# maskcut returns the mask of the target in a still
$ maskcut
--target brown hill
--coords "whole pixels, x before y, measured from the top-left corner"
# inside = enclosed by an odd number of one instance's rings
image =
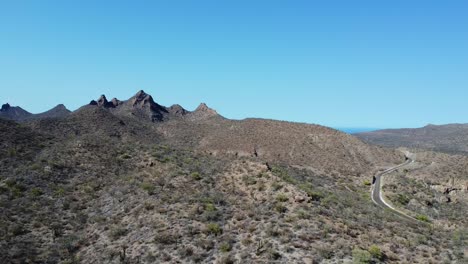
[[[260,119],[232,120],[214,117],[203,120],[179,120],[161,124],[157,128],[167,139],[171,145],[180,145],[215,155],[226,154],[242,157],[257,157],[272,162],[276,162],[313,168],[330,173],[346,173],[350,175],[370,174],[377,166],[399,162],[404,157],[401,153],[386,149],[367,145],[356,138],[336,130],[317,125],[313,125]]]
[[[468,124],[449,124],[447,125],[428,125],[422,128],[410,129],[391,129],[355,134],[359,138],[369,143],[389,147],[406,147],[444,152],[448,153],[463,154],[468,155]]]
[[[188,111],[178,105],[165,107],[155,103],[153,97],[140,90],[135,96],[116,105],[107,101],[104,95],[97,101],[83,108],[105,110],[114,118],[136,122],[150,126],[162,135],[162,139],[172,146],[191,149],[214,155],[227,155],[255,157],[271,162],[279,162],[292,165],[308,167],[331,173],[346,173],[350,175],[372,174],[378,166],[399,163],[403,158],[402,153],[391,150],[367,145],[354,137],[330,128],[314,125],[258,119],[230,120],[223,117],[203,103],[193,112]]]

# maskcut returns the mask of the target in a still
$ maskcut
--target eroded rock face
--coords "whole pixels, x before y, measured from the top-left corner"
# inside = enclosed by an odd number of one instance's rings
[[[108,105],[109,101],[108,103],[106,96],[105,98],[105,95],[101,95],[101,96],[97,101],[98,106],[104,106],[104,107]]]
[[[159,122],[165,120],[169,112],[166,108],[158,104],[153,100],[152,96],[146,93],[141,89],[136,95],[129,99],[126,103],[130,106],[130,110],[135,116],[139,116],[145,118],[149,118],[153,122]]]
[[[151,95],[147,94],[142,90],[141,90],[131,99],[132,103],[132,106],[135,107],[151,107],[149,108],[155,107],[156,104],[153,99]]]
[[[122,102],[116,98],[113,98],[111,101],[111,102],[113,106],[114,107],[115,107],[119,106]]]
[[[96,101],[97,100],[93,100],[88,104],[90,105],[99,106],[105,108],[114,108],[121,104],[122,102],[115,98],[114,98],[109,102],[106,97],[105,95],[101,95],[99,99]]]

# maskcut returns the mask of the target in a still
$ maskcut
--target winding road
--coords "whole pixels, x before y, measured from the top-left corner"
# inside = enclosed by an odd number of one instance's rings
[[[375,182],[372,187],[371,192],[371,197],[374,203],[379,206],[383,208],[387,208],[389,209],[396,214],[403,218],[407,220],[421,222],[418,220],[410,216],[395,208],[384,200],[382,196],[382,177],[393,172],[398,169],[402,167],[410,164],[414,162],[414,160],[408,157],[407,156],[407,160],[403,163],[395,167],[393,167],[382,172],[375,176]]]

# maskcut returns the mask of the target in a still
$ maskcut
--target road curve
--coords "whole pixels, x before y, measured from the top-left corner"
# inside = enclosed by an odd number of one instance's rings
[[[371,192],[371,197],[374,203],[379,206],[383,208],[387,208],[389,209],[396,214],[403,218],[407,220],[421,222],[415,218],[412,217],[395,208],[385,201],[382,196],[382,180],[381,182],[382,177],[393,172],[398,169],[409,164],[414,162],[414,160],[408,157],[407,156],[407,160],[403,163],[399,165],[386,170],[380,173],[375,176],[375,182],[372,187]]]

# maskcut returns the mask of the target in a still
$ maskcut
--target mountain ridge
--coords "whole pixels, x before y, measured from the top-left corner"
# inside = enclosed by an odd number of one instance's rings
[[[387,129],[361,133],[353,134],[362,140],[369,143],[382,146],[395,148],[400,147],[405,147],[443,152],[447,153],[468,155],[468,124],[458,123],[452,123],[454,124],[437,125],[429,124],[423,127],[419,128]]]

